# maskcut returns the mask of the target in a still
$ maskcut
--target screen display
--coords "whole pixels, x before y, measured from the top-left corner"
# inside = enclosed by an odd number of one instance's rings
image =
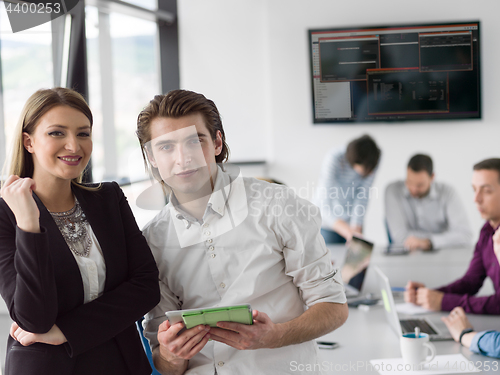
[[[390,121],[481,118],[480,84],[479,21],[472,22],[333,29],[309,30],[314,123]]]
[[[363,284],[367,269],[368,268],[374,245],[373,243],[359,237],[353,236],[347,247],[347,252],[344,264],[341,270],[341,274],[343,282],[351,286],[360,291]]]

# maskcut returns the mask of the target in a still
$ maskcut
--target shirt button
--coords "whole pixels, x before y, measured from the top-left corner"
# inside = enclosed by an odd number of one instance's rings
[[[214,241],[212,239],[208,239],[207,241],[208,243],[212,243]]]
[[[220,283],[220,287],[223,288],[225,288],[226,285],[224,283]]]
[[[207,236],[211,234],[211,232],[210,231],[206,231],[205,234],[206,236],[207,234]]]
[[[210,225],[207,223],[206,223],[202,225],[204,226],[202,227],[206,228]]]
[[[210,246],[209,249],[211,251],[215,250],[214,249],[214,246]]]
[[[216,254],[211,254],[211,258],[215,258],[216,256]]]
[[[224,362],[223,361],[219,361],[218,364],[220,367],[224,366]]]

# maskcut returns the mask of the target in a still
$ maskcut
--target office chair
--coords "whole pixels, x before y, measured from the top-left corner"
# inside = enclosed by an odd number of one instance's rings
[[[389,246],[391,243],[392,245],[392,240],[389,229],[388,225],[387,220],[384,220],[386,231],[388,239]]]
[[[145,351],[152,369],[153,369],[151,375],[161,375],[155,368],[153,362],[152,353],[149,344],[148,340],[144,337],[143,330],[142,322],[144,318],[139,319],[141,320],[136,321],[136,325],[142,341],[143,347]]]

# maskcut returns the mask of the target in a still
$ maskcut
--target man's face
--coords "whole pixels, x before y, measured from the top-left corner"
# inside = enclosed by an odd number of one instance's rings
[[[178,118],[157,117],[151,121],[151,139],[148,155],[152,165],[158,168],[161,177],[166,184],[171,187],[178,198],[182,195],[189,195],[195,199],[210,193],[211,184],[210,179],[216,176],[216,163],[215,158],[222,151],[222,143],[219,131],[214,142],[211,137],[201,114],[194,114]]]
[[[474,201],[478,210],[480,213],[482,218],[489,221],[494,227],[500,223],[500,185],[498,172],[494,170],[478,170],[473,172],[472,180],[472,184],[474,192]]]
[[[410,193],[412,197],[416,198],[420,198],[424,197],[429,193],[434,174],[430,175],[425,171],[414,172],[410,167],[407,170],[407,177],[405,182],[406,186]]]
[[[352,167],[357,174],[363,177],[366,177],[367,175],[365,166],[364,166],[360,164],[354,164]]]

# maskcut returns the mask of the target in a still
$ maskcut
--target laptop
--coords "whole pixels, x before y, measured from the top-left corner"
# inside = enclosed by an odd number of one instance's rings
[[[341,273],[347,298],[359,297],[365,279],[366,273],[371,257],[374,245],[373,243],[357,236],[353,236],[351,241],[349,243],[345,257],[344,263],[341,269]]]
[[[380,287],[386,318],[393,331],[399,336],[403,334],[414,332],[416,326],[420,327],[420,332],[428,334],[431,341],[435,341],[452,340],[452,337],[445,325],[441,320],[432,321],[428,318],[412,319],[399,319],[395,306],[391,287],[387,277],[377,266],[373,266]]]

